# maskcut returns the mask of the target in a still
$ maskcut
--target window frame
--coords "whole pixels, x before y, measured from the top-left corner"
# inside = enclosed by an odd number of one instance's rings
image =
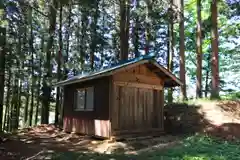
[[[90,87],[79,88],[75,90],[74,95],[74,111],[88,111],[86,112],[90,111],[94,111],[95,110],[94,103],[94,86],[88,86]],[[84,91],[84,108],[78,108],[77,105],[78,91]],[[93,105],[91,109],[87,108],[87,96],[88,96],[87,92],[88,88],[92,88],[93,95],[92,98],[93,96],[92,101],[93,101],[92,103]]]

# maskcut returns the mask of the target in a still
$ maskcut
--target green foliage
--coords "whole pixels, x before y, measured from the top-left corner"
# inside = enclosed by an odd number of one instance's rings
[[[240,77],[239,66],[240,62],[239,49],[240,44],[239,44],[238,40],[240,36],[240,20],[232,20],[232,16],[231,14],[234,9],[229,6],[226,1],[219,1],[218,6],[219,14],[218,12],[219,47],[219,69],[220,73],[221,85],[221,91],[225,91],[227,89],[232,88],[239,89],[239,81],[237,77]],[[185,11],[186,25],[185,29],[186,41],[185,43],[186,47],[186,61],[187,75],[190,80],[187,83],[190,89],[195,86],[196,72],[196,22],[197,18],[196,7],[196,0],[188,0],[185,4]],[[201,0],[202,10],[201,14],[202,16],[202,28],[203,42],[202,46],[203,52],[203,74],[202,76],[203,88],[205,88],[207,75],[205,74],[207,73],[209,74],[208,78],[208,91],[212,90],[211,89],[211,72],[209,55],[211,55],[211,47],[210,30],[211,25],[210,8],[211,0]]]
[[[6,8],[4,2],[1,0],[0,5],[0,27],[6,28],[7,24],[8,24],[5,18],[6,17],[6,13],[4,12],[6,12]],[[2,40],[1,41],[2,43]]]
[[[186,160],[202,159],[205,160],[224,160],[231,159],[231,160],[240,158],[239,146],[239,142],[232,143],[218,139],[206,136],[199,135],[195,135],[195,136],[188,137],[183,141],[182,145],[173,148],[162,153],[163,154],[167,157],[169,157]]]
[[[221,97],[221,99],[228,100],[240,100],[240,92],[231,92]]]

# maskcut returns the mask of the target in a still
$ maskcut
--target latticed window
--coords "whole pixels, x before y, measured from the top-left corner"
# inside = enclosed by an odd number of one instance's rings
[[[92,87],[87,87],[89,88],[78,89],[76,90],[74,100],[75,98],[75,106],[74,110],[77,111],[93,111],[94,109],[94,88]]]

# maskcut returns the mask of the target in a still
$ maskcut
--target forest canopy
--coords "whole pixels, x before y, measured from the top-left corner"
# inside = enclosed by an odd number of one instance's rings
[[[48,1],[40,0],[2,0],[0,4],[0,91],[0,128],[7,131],[15,130],[20,126],[30,126],[40,123],[49,123],[49,113],[54,113],[55,123],[61,121],[61,106],[62,90],[58,86],[57,90],[51,86],[57,82],[79,74],[99,70],[121,61],[149,54],[154,55],[159,63],[163,65],[179,77],[185,85],[179,88],[168,89],[167,100],[172,101],[181,98],[183,99],[192,98],[212,95],[217,96],[239,90],[240,86],[240,39],[240,4],[239,0],[164,0],[78,0],[52,0]]]

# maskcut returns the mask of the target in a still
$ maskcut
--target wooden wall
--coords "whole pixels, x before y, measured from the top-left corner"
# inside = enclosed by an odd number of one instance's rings
[[[114,75],[112,79],[113,83],[113,98],[110,109],[111,109],[111,123],[113,132],[120,131],[135,130],[146,131],[155,128],[163,130],[163,94],[163,80],[160,79],[144,65],[140,65],[130,69],[126,69]]]
[[[153,85],[157,85],[162,87],[163,86],[163,82],[156,74],[152,72],[144,65],[140,65],[133,68],[127,69],[126,69],[113,75],[113,81],[124,82],[129,82],[136,83],[134,82],[145,84]]]
[[[64,130],[68,132],[73,132],[104,137],[109,137],[115,134],[115,131],[127,131],[129,130],[134,131],[138,130],[146,131],[149,129],[158,129],[163,130],[163,83],[165,83],[144,65],[140,65],[131,69],[126,69],[111,76],[89,81],[79,84],[74,84],[65,86],[64,96]],[[73,111],[74,95],[74,91],[78,88],[90,86],[94,86],[94,111]]]
[[[111,77],[105,77],[103,78],[94,80],[79,84],[74,84],[66,86],[65,85],[64,92],[64,122],[63,127],[65,131],[69,132],[73,132],[91,135],[94,135],[104,137],[109,137],[110,126],[109,119],[109,84],[109,78]],[[94,86],[94,111],[74,111],[73,107],[74,101],[74,93],[75,89],[83,87],[87,87],[89,86]]]

